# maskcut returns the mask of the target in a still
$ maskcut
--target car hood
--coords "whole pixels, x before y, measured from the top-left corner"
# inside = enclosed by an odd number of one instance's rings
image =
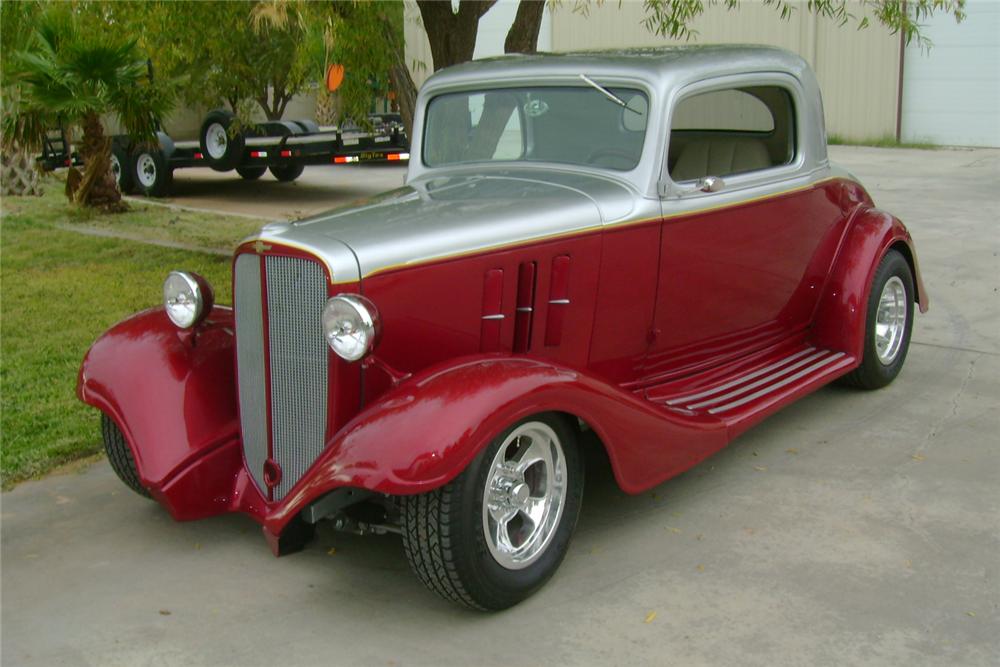
[[[634,208],[636,193],[620,182],[588,174],[527,170],[426,178],[347,209],[336,210],[292,223],[275,223],[264,227],[260,239],[307,250],[321,256],[332,270],[334,283],[351,282],[384,270],[592,229],[628,216]]]

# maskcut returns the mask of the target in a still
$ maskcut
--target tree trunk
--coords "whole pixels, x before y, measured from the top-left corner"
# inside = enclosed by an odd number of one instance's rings
[[[129,209],[123,200],[111,168],[111,139],[105,136],[99,116],[94,112],[85,116],[82,123],[83,135],[80,153],[85,165],[83,176],[76,188],[71,188],[69,179],[67,183],[67,195],[79,205],[103,209],[108,212],[120,212]]]
[[[504,45],[505,53],[536,53],[538,37],[545,7],[545,0],[521,0],[513,23],[507,34]]]
[[[390,86],[396,93],[396,101],[398,105],[403,125],[408,139],[412,138],[413,118],[415,113],[417,90],[410,72],[405,63],[405,56],[401,45],[397,45],[394,49],[394,61],[390,70]],[[384,24],[388,29],[388,22]]]
[[[479,19],[495,4],[496,0],[461,0],[458,13],[452,11],[451,2],[439,2],[435,0],[416,0],[418,5],[431,49],[434,71],[456,64],[472,60],[475,47]]]
[[[334,94],[329,91],[324,84],[318,89],[316,97],[316,106],[315,110],[316,122],[321,126],[331,126],[336,123],[338,110]]]
[[[14,148],[0,152],[0,196],[34,196],[43,194],[34,160],[28,152]]]

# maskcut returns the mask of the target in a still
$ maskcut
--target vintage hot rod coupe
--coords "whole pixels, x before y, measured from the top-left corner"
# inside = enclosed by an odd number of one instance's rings
[[[271,223],[237,248],[232,266],[233,307],[214,304],[211,287],[195,273],[172,272],[164,284],[164,305],[117,324],[92,346],[79,373],[78,396],[103,413],[103,436],[112,466],[128,486],[161,502],[178,521],[242,511],[258,522],[276,555],[301,548],[324,518],[343,531],[401,533],[408,560],[423,583],[447,599],[481,610],[511,607],[551,577],[566,553],[585,491],[579,436],[589,430],[602,443],[621,489],[636,494],[687,470],[775,411],[837,378],[869,390],[891,383],[904,364],[916,307],[928,307],[910,235],[900,221],[878,208],[853,176],[829,164],[820,92],[807,63],[788,52],[766,47],[693,47],[619,52],[507,57],[469,63],[434,74],[420,92],[406,186],[359,206],[299,221]]]

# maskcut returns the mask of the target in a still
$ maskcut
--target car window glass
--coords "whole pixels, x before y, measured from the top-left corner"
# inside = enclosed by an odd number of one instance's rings
[[[627,104],[625,109],[600,91],[589,86],[550,86],[450,93],[437,96],[428,103],[423,140],[423,160],[428,167],[486,161],[531,161],[586,165],[616,170],[631,170],[639,164],[647,125],[648,99],[642,91],[613,87],[606,89]]]
[[[671,178],[675,181],[688,181],[710,176],[720,177],[765,169],[790,163],[794,157],[795,141],[794,115],[791,95],[780,86],[754,86],[712,91],[683,98],[676,106],[672,115],[668,162]]]

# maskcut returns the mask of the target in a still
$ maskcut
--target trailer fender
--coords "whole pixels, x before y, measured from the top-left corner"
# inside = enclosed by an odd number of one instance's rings
[[[860,359],[863,353],[866,311],[872,278],[880,262],[889,251],[895,249],[907,259],[913,275],[915,291],[914,299],[921,312],[926,312],[930,303],[923,283],[912,238],[903,223],[892,215],[875,208],[861,206],[855,213],[842,241],[818,306],[812,333],[812,338],[818,346],[843,351]]]
[[[583,421],[595,431],[607,450],[619,485],[627,492],[637,493],[669,478],[724,446],[728,440],[724,425],[716,419],[676,415],[622,389],[581,372],[537,359],[478,355],[427,370],[380,397],[330,439],[323,454],[265,521],[265,528],[274,537],[306,506],[336,488],[353,487],[391,495],[417,494],[433,490],[450,482],[503,430],[529,415],[555,411]]]
[[[194,335],[173,325],[162,308],[144,311],[114,326],[94,343],[83,361],[78,377],[77,396],[85,403],[97,408],[115,421],[133,453],[140,480],[176,519],[190,519],[226,511],[240,462],[237,403],[234,379],[233,312],[228,308],[216,305]],[[180,495],[163,491],[189,472],[190,468],[197,468],[196,474],[185,482],[189,492]]]

